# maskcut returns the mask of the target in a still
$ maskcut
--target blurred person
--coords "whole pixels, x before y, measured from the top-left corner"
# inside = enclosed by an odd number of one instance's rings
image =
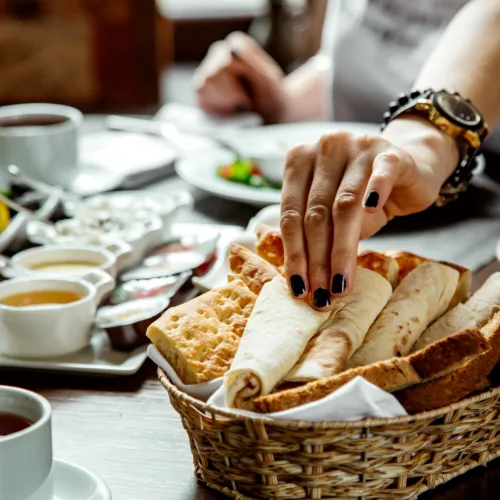
[[[274,61],[250,37],[237,33],[213,45],[194,77],[199,105],[209,113],[226,114],[248,111],[258,112],[267,124],[328,119],[339,121],[380,122],[384,116],[386,126],[380,136],[358,135],[341,131],[324,136],[315,145],[295,147],[287,156],[281,202],[281,227],[285,250],[285,269],[292,293],[297,297],[309,297],[317,309],[329,309],[334,299],[348,292],[352,283],[359,240],[374,234],[393,218],[422,211],[437,201],[442,204],[456,197],[467,185],[477,152],[487,133],[486,122],[492,131],[500,121],[500,1],[496,0],[352,0],[343,2],[331,0],[329,4],[323,31],[323,43],[320,53],[287,77]],[[498,133],[493,133],[488,143],[496,151]]]

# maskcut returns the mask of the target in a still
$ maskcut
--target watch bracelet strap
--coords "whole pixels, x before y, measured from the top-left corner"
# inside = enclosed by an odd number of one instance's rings
[[[460,161],[456,169],[442,185],[437,199],[435,203],[436,206],[443,206],[452,201],[456,200],[461,192],[465,192],[477,166],[477,149],[470,147],[461,148],[460,142],[455,138],[460,151]],[[391,121],[414,108],[416,99],[423,97],[430,98],[435,90],[429,88],[424,90],[413,90],[409,93],[403,93],[399,94],[397,100],[393,101],[389,104],[389,109],[384,113],[381,125],[382,132]],[[485,131],[481,138],[483,141],[487,132]]]

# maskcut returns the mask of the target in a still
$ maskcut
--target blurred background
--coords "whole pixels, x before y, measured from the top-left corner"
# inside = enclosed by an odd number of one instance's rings
[[[167,102],[194,103],[190,76],[211,44],[236,30],[250,33],[279,63],[287,72],[314,54],[319,49],[322,23],[327,0],[0,0],[0,105],[22,102],[48,102],[69,104],[87,112],[108,112],[151,113]]]

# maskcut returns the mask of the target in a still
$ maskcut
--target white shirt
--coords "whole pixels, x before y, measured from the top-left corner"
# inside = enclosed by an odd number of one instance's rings
[[[329,0],[323,33],[322,54],[333,54],[330,109],[332,118],[336,121],[380,122],[389,102],[400,93],[410,91],[421,69],[449,23],[468,0]],[[495,145],[500,144],[496,139]]]

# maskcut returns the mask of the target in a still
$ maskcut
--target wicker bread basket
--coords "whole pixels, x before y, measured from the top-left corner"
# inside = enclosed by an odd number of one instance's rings
[[[180,414],[183,426],[188,434],[197,476],[211,488],[237,500],[260,499],[322,499],[393,500],[414,499],[424,492],[500,456],[500,387],[440,409],[411,416],[387,419],[372,419],[356,422],[336,422],[314,423],[303,421],[287,421],[231,415],[223,410],[213,408],[183,393],[170,382],[163,370],[158,370],[160,382],[167,391],[173,408]]]

